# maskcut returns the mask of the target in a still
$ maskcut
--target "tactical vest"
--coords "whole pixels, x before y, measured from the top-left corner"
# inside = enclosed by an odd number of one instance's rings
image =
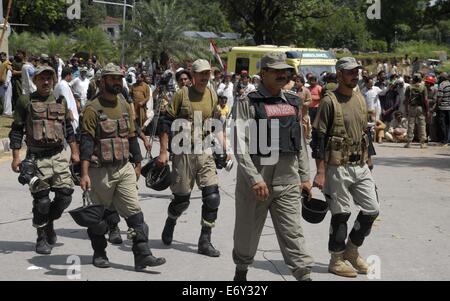
[[[32,152],[34,148],[41,150],[43,149],[48,150],[63,146],[63,144],[65,137],[65,129],[66,123],[65,121],[67,112],[65,104],[61,101],[64,99],[59,97],[57,101],[53,95],[45,102],[35,99],[30,99],[28,107],[28,117],[26,127],[26,133],[27,145]]]
[[[284,93],[287,103],[281,97],[266,97],[257,91],[253,91],[246,96],[250,99],[250,104],[255,108],[255,119],[257,123],[257,144],[258,156],[266,157],[271,155],[261,151],[261,147],[263,144],[268,146],[271,151],[278,150],[280,154],[298,153],[301,149],[301,127],[299,115],[300,109],[300,104],[298,96],[288,93]],[[270,145],[271,143],[272,132],[274,129],[272,125],[274,120],[277,120],[279,125],[279,145]],[[267,134],[267,141],[263,143],[260,139],[261,134]],[[264,127],[264,123],[260,123],[261,120],[267,120],[267,128]]]
[[[122,116],[118,119],[111,119],[103,112],[103,108],[98,99],[93,100],[89,105],[97,112],[97,119],[98,121],[95,136],[95,142],[94,153],[91,159],[92,162],[100,164],[117,163],[123,162],[129,160],[129,139],[130,117],[126,105],[126,100],[118,94],[118,102],[122,110]]]
[[[184,87],[180,90],[182,91],[182,103],[180,107],[179,111],[176,118],[180,118],[188,120],[189,122],[193,122],[194,113],[193,108],[191,102],[189,98],[189,89],[188,87]],[[214,103],[217,102],[217,94],[213,92],[210,88],[206,88],[209,92],[211,95],[211,111],[215,110],[214,109]],[[214,116],[211,114],[210,119]],[[207,93],[206,90],[205,93]]]
[[[412,106],[423,106],[424,104],[424,99],[423,95],[425,87],[421,85],[416,85],[414,84],[410,86],[410,96],[409,105]]]
[[[355,145],[349,136],[345,127],[344,118],[342,107],[333,91],[329,91],[324,95],[331,97],[334,113],[332,126],[329,132],[329,138],[326,150],[325,162],[329,165],[336,166],[345,165],[353,158],[359,157],[358,162],[352,161],[354,163],[365,164],[368,158],[368,151],[369,141],[367,135],[363,133],[361,141]],[[366,105],[365,101],[360,93],[356,93],[357,98],[361,109],[361,115],[365,111]]]
[[[194,110],[191,102],[189,98],[189,88],[184,86],[181,90],[182,96],[182,102],[176,116],[177,119],[183,119],[189,122],[191,129],[191,141],[194,137],[193,136],[194,129],[193,125],[194,119]],[[211,88],[206,88],[205,93],[211,93],[211,105],[210,103],[211,111],[211,116],[208,116],[208,118],[202,118],[205,120],[209,118],[214,118],[213,112],[215,108],[213,103],[217,102],[217,94],[210,89]],[[182,131],[182,129],[178,131],[171,131],[171,139],[176,135],[180,134]],[[209,133],[202,132],[202,139],[204,139]],[[183,144],[178,146],[183,147]],[[169,144],[171,145],[171,140]],[[193,142],[192,140],[192,146]]]

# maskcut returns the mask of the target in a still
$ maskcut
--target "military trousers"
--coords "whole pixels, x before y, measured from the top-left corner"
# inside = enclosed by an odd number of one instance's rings
[[[300,190],[298,184],[279,186],[274,186],[270,188],[270,196],[268,200],[264,201],[257,200],[256,196],[244,179],[237,179],[236,192],[236,216],[234,234],[234,241],[233,258],[238,270],[246,270],[248,266],[253,263],[263,228],[264,228],[268,212],[270,211],[276,236],[285,262],[288,266],[297,280],[302,280],[308,277],[313,263],[313,258],[307,253],[300,219],[301,213]]]
[[[206,187],[218,185],[217,171],[213,156],[209,154],[202,154],[198,155],[194,154],[181,154],[179,155],[174,155],[172,159],[171,188],[172,193],[176,195],[185,195],[190,194],[196,181],[198,187],[202,189]]]
[[[53,189],[60,189],[65,188],[72,189],[74,185],[71,174],[69,166],[69,162],[68,157],[64,156],[63,151],[55,155],[50,157],[38,158],[36,160],[36,165],[38,169],[37,176],[39,179],[44,181]],[[39,188],[46,189],[42,186],[39,186],[34,189],[32,188],[30,189],[33,194],[39,192]]]
[[[112,211],[117,211],[120,215],[126,219],[142,211],[138,199],[138,194],[137,181],[135,171],[131,163],[127,162],[126,163],[114,164],[109,164],[99,167],[95,167],[91,166],[89,169],[89,174],[91,181],[91,190],[89,194],[94,204],[99,204]]]
[[[347,213],[351,213],[351,204],[355,203],[365,215],[375,215],[379,213],[380,207],[376,191],[375,182],[367,164],[363,165],[364,166],[348,164],[341,166],[327,166],[325,185],[323,191],[329,206],[332,215]]]
[[[414,133],[416,122],[418,123],[418,131],[419,139],[420,143],[425,143],[427,139],[426,130],[426,118],[423,107],[421,106],[409,106],[408,111],[408,125],[407,140],[408,142],[412,142],[414,138]]]

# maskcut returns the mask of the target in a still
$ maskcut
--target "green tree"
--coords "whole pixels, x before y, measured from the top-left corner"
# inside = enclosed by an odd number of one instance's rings
[[[74,50],[74,40],[71,40],[68,36],[63,34],[57,35],[53,33],[48,34],[43,34],[41,37],[42,50],[49,55],[52,56],[58,53],[61,57],[66,58],[70,57]]]
[[[128,54],[145,49],[150,57],[160,58],[161,64],[165,66],[170,56],[180,61],[200,57],[209,56],[206,54],[207,46],[204,41],[191,39],[184,36],[182,32],[194,29],[192,22],[178,4],[179,3],[175,0],[161,2],[156,0],[149,3],[145,2],[139,2],[136,7],[134,19],[127,27],[127,32],[123,35],[129,45],[128,50]]]
[[[315,0],[287,0],[283,1],[263,0],[231,0],[222,2],[222,6],[227,13],[230,20],[237,20],[233,24],[236,29],[243,32],[252,34],[257,44],[276,44],[286,36],[298,22],[302,22],[309,18],[323,18],[331,15],[331,1],[327,0],[323,1]]]
[[[412,33],[416,33],[423,27],[426,8],[429,1],[425,0],[397,0],[395,1],[381,0],[381,20],[368,20],[368,28],[375,38],[384,40],[387,42],[389,51],[393,50],[393,44],[396,38],[409,39]]]
[[[186,0],[179,3],[180,7],[186,14],[189,19],[192,20],[194,30],[204,31],[217,32],[228,32],[232,31],[230,24],[224,11],[221,6],[221,1],[217,0]]]
[[[86,0],[81,1],[81,20],[68,20],[66,11],[69,6],[65,0],[15,0],[13,3],[10,23],[28,24],[28,27],[16,27],[15,30],[20,31],[26,30],[27,31],[40,33],[45,32],[65,33],[74,31],[77,27],[93,27],[99,25],[103,20],[106,15],[106,7],[102,4],[88,5]],[[5,11],[8,1],[3,1]]]
[[[9,54],[14,55],[17,50],[21,49],[26,51],[28,55],[40,55],[42,48],[42,42],[41,44],[38,36],[29,32],[24,32],[20,33],[13,33],[9,38]]]
[[[359,12],[347,7],[343,7],[337,9],[333,15],[325,19],[318,21],[317,20],[313,21],[313,25],[309,31],[311,36],[315,38],[316,42],[316,46],[324,48],[347,48],[351,50],[363,50],[367,49],[369,45],[366,43],[369,41],[370,37],[365,24],[365,16],[362,16]]]
[[[66,18],[66,11],[67,5],[65,0],[17,0],[13,1],[12,14],[10,19],[10,23],[16,23],[27,24],[30,26],[24,29],[34,32],[49,32],[59,20]],[[18,31],[23,30],[23,28],[17,28]],[[7,0],[2,2],[6,5]]]
[[[89,53],[90,57],[95,54],[102,64],[110,60],[118,60],[117,52],[116,48],[107,35],[100,27],[89,28],[83,27],[78,29],[75,33],[76,42],[75,43],[75,47],[76,51],[81,51]]]

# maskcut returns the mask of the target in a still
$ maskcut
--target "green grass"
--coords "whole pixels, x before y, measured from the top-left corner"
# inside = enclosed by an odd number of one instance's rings
[[[0,116],[0,139],[5,138],[7,138],[11,128],[11,125],[13,121],[13,119],[9,117]]]

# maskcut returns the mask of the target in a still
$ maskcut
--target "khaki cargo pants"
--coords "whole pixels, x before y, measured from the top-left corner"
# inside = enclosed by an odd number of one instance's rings
[[[307,253],[300,219],[301,213],[300,190],[298,185],[275,186],[271,188],[271,193],[269,199],[263,202],[258,200],[252,190],[245,181],[239,181],[238,178],[236,188],[236,216],[234,234],[234,241],[233,258],[238,270],[245,270],[249,265],[253,263],[263,228],[269,211],[272,219],[275,231],[283,258],[297,280],[301,280],[309,275],[313,262],[313,258]]]
[[[211,186],[218,185],[217,171],[213,156],[209,154],[203,154],[199,155],[191,154],[182,154],[180,155],[174,155],[172,159],[171,188],[172,193],[176,195],[185,195],[190,194],[194,186],[195,182],[200,189]]]
[[[94,167],[89,167],[89,174],[91,181],[91,187],[90,196],[94,204],[99,204],[112,211],[116,211],[125,219],[141,212],[141,208],[139,202],[136,176],[135,171],[131,163],[128,162],[124,164],[109,164],[98,168]]]
[[[69,166],[69,159],[61,152],[51,157],[36,159],[36,163],[38,170],[37,175],[39,179],[44,181],[48,184],[53,188],[59,189],[64,188],[72,189],[74,185],[71,174]],[[30,189],[31,193],[35,193],[39,192],[39,188],[35,191]]]
[[[351,213],[351,205],[354,201],[365,215],[373,215],[378,214],[380,207],[376,192],[375,182],[366,163],[364,166],[347,164],[343,166],[327,166],[325,185],[323,191],[328,203],[332,215],[347,213]]]
[[[408,142],[412,142],[414,138],[414,133],[416,121],[418,122],[418,130],[419,140],[422,144],[423,143],[427,140],[426,129],[426,118],[424,114],[424,109],[420,106],[409,106],[408,111],[408,127],[407,140]]]

